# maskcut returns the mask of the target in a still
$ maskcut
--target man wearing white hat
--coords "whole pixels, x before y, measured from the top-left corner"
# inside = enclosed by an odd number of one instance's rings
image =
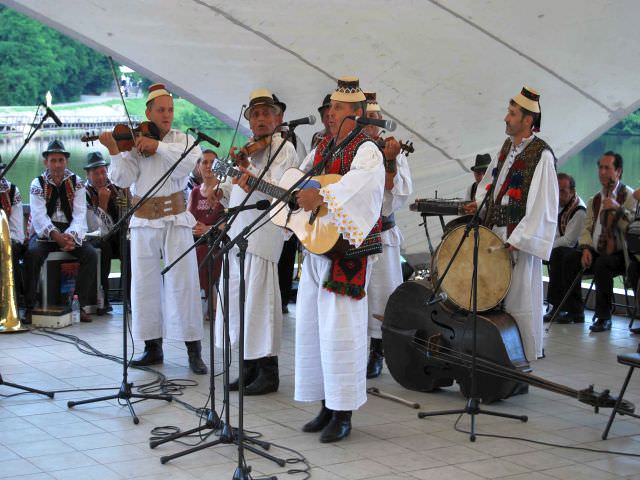
[[[165,275],[161,275],[161,259],[167,266],[193,244],[192,228],[196,225],[195,217],[187,210],[183,191],[189,176],[201,154],[200,147],[195,147],[178,165],[166,181],[162,182],[152,195],[134,214],[130,221],[132,278],[131,282],[132,322],[134,337],[145,341],[145,350],[142,356],[132,361],[132,365],[146,366],[163,362],[162,339],[166,338],[186,342],[190,368],[195,374],[207,374],[207,368],[201,357],[201,341],[203,334],[203,319],[198,281],[196,253],[193,249]],[[135,139],[135,148],[121,153],[110,131],[100,134],[100,142],[107,147],[111,156],[109,175],[112,182],[122,188],[130,187],[135,204],[193,143],[193,139],[172,127],[174,113],[172,97],[162,84],[150,85],[146,105],[146,116],[159,130],[159,139],[141,136]]]
[[[368,331],[370,339],[369,357],[366,374],[367,378],[377,378],[381,373],[383,362],[383,354],[381,321],[373,317],[374,314],[383,315],[389,297],[403,281],[400,248],[403,239],[401,231],[395,223],[394,213],[405,205],[412,191],[412,180],[406,155],[400,152],[400,143],[393,137],[387,137],[384,141],[380,137],[380,128],[374,125],[368,125],[364,131],[382,146],[383,150],[385,170],[385,185],[382,208],[382,227],[381,238],[383,250],[378,259],[373,265],[370,282],[367,292],[369,314],[368,323]],[[381,111],[375,92],[364,92],[367,99],[367,109],[366,116],[370,118],[382,119]]]
[[[510,251],[515,262],[510,289],[504,301],[506,311],[513,316],[519,328],[527,359],[532,362],[543,355],[543,315],[542,260],[549,260],[556,229],[559,196],[555,167],[555,157],[550,146],[533,133],[540,130],[541,114],[538,92],[524,86],[522,91],[510,100],[505,120],[507,138],[497,157],[493,159],[477,189],[477,204],[481,203],[488,190],[493,192],[488,202],[485,223],[503,238]],[[477,205],[474,201],[466,207],[469,212],[474,211]]]
[[[244,348],[244,394],[249,395],[261,395],[277,391],[279,387],[278,357],[281,339],[283,317],[278,272],[278,263],[286,235],[284,230],[268,220],[248,237],[248,245],[245,261],[246,300],[244,308],[245,329]],[[229,179],[220,186],[224,195],[221,200],[225,206],[235,207],[244,200],[249,190],[248,178],[258,176],[284,141],[279,132],[274,134],[281,111],[269,90],[263,88],[252,91],[249,106],[244,114],[256,139],[266,139],[263,149],[247,156],[232,148],[231,155],[244,173],[240,179]],[[239,282],[240,272],[237,246],[229,252],[230,271],[229,292],[229,325],[231,346],[236,346],[239,341]],[[276,185],[286,170],[299,164],[297,154],[292,143],[287,141],[273,161],[263,180]],[[246,210],[239,213],[230,228],[229,235],[232,239],[239,234],[263,212],[256,210]],[[215,324],[216,346],[221,347],[223,339],[223,309],[219,304]],[[272,197],[255,190],[247,203],[253,203]],[[233,391],[239,388],[238,382],[234,381],[230,387]]]
[[[316,418],[303,426],[305,432],[322,432],[320,438],[323,443],[339,441],[351,433],[351,413],[366,402],[367,330],[368,307],[365,297],[374,257],[382,252],[380,214],[382,205],[385,177],[382,154],[376,144],[356,125],[353,116],[363,116],[366,111],[366,99],[356,77],[339,78],[328,109],[328,123],[331,133],[304,160],[301,169],[321,168],[323,174],[339,174],[343,177],[337,182],[319,189],[311,188],[298,192],[298,203],[306,212],[325,206],[342,236],[350,244],[346,253],[325,255],[308,254],[305,259],[297,296],[296,321],[295,399],[302,402],[323,401],[322,408]]]

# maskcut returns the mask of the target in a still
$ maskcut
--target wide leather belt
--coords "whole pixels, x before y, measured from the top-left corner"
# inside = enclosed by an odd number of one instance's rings
[[[183,192],[176,192],[168,196],[161,196],[148,198],[140,208],[134,212],[134,216],[149,220],[153,220],[172,215],[176,215],[184,212],[186,209],[185,197]],[[134,196],[133,201],[134,206],[140,201],[140,197]]]

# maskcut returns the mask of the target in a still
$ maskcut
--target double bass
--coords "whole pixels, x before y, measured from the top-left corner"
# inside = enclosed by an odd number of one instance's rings
[[[387,365],[394,379],[406,389],[429,392],[458,383],[464,396],[469,397],[471,393],[471,379],[470,374],[473,324],[470,316],[443,303],[426,305],[432,293],[431,283],[423,279],[402,283],[390,297],[385,310],[382,328],[383,346]],[[532,375],[530,366],[525,356],[519,331],[514,319],[506,312],[492,311],[477,315],[477,373],[476,394],[485,404],[526,392],[526,385],[534,386],[574,398],[595,408],[613,408],[617,399],[606,390],[600,393],[595,391],[593,385],[579,390]],[[636,407],[624,399],[621,404],[622,409],[633,412]]]

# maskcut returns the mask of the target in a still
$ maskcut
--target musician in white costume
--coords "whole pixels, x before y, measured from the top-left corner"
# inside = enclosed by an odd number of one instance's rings
[[[323,406],[317,417],[302,427],[305,432],[321,432],[320,441],[324,443],[341,440],[351,433],[351,413],[366,402],[367,327],[368,307],[365,297],[373,260],[382,251],[380,214],[382,206],[385,176],[382,154],[377,146],[348,116],[363,116],[366,110],[366,102],[356,77],[346,77],[338,80],[338,87],[332,95],[328,113],[331,136],[325,137],[303,162],[301,169],[308,170],[314,166],[324,167],[321,173],[343,174],[342,180],[321,189],[308,188],[298,192],[298,202],[307,212],[326,204],[330,215],[342,236],[350,245],[346,254],[322,255],[306,254],[298,290],[296,315],[295,399],[304,402],[323,401]]]
[[[511,285],[505,300],[505,310],[513,316],[519,328],[527,360],[532,361],[543,356],[543,313],[542,260],[548,260],[553,246],[558,212],[558,186],[555,168],[555,158],[550,146],[532,132],[539,131],[541,114],[539,103],[539,93],[525,86],[520,93],[511,99],[505,119],[507,138],[497,157],[493,159],[477,189],[476,197],[478,206],[495,180],[492,197],[489,201],[485,223],[503,238],[512,254],[514,262]],[[466,207],[469,213],[476,209],[475,201]]]
[[[259,395],[277,391],[279,384],[278,356],[280,348],[283,318],[277,267],[287,232],[266,219],[266,223],[249,236],[245,263],[246,301],[244,311],[245,327],[244,350],[244,394],[249,395]],[[269,137],[262,150],[247,156],[233,148],[231,155],[244,173],[241,178],[227,179],[221,186],[221,202],[230,208],[239,205],[249,192],[248,177],[257,177],[266,166],[269,159],[284,141],[280,133],[272,134],[277,126],[279,108],[274,101],[272,93],[264,88],[251,92],[249,106],[245,112],[255,139]],[[229,329],[231,346],[236,346],[239,340],[239,269],[238,249],[235,245],[229,253],[230,272],[229,291]],[[262,180],[277,185],[284,172],[299,163],[295,148],[288,140],[278,154]],[[255,210],[246,210],[238,214],[229,231],[230,238],[234,238],[263,212]],[[215,324],[216,346],[222,347],[223,337],[223,309],[219,304]],[[247,201],[251,203],[272,198],[256,190]],[[230,385],[231,390],[238,390],[237,380]]]
[[[394,213],[405,205],[412,191],[412,182],[407,157],[400,149],[400,144],[394,137],[380,138],[380,128],[374,125],[369,125],[363,130],[377,142],[383,153],[385,169],[385,185],[382,209],[382,252],[371,269],[371,277],[367,292],[369,314],[368,325],[368,332],[370,339],[369,357],[366,374],[366,378],[377,378],[381,373],[383,362],[383,355],[381,321],[373,317],[374,314],[383,315],[389,297],[403,281],[400,250],[403,239],[401,231],[395,223]],[[371,118],[382,119],[381,110],[374,92],[364,92],[367,99],[367,117]]]
[[[195,249],[184,257],[165,275],[161,276],[161,258],[167,266],[193,244],[192,229],[196,222],[192,214],[187,211],[183,192],[189,176],[201,154],[200,148],[196,147],[186,156],[169,177],[135,213],[130,222],[132,279],[131,288],[132,325],[134,337],[145,341],[145,350],[142,356],[132,361],[132,365],[151,365],[163,362],[162,337],[184,341],[187,347],[190,367],[195,374],[207,374],[207,368],[201,358],[201,341],[203,334],[203,318],[200,300]],[[171,128],[174,114],[172,97],[162,84],[150,85],[145,116],[158,128],[159,140],[143,136],[136,138],[135,147],[121,153],[110,131],[100,134],[100,142],[107,147],[111,156],[109,176],[114,185],[124,188],[130,187],[135,204],[193,143],[193,139],[181,132]]]

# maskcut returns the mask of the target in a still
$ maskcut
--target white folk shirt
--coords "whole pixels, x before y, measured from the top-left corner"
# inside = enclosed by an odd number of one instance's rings
[[[176,161],[194,142],[193,138],[172,128],[158,144],[156,153],[147,157],[140,154],[134,149],[111,156],[111,164],[109,168],[109,178],[117,187],[126,188],[130,187],[132,195],[143,196]],[[166,181],[161,184],[153,194],[154,197],[167,196],[177,192],[182,192],[186,187],[189,175],[195,166],[202,153],[200,148],[196,145],[177,166]],[[141,227],[164,228],[166,222],[172,222],[176,225],[191,228],[197,223],[190,211],[186,210],[178,215],[171,215],[151,220],[133,216],[130,222],[130,228]]]
[[[272,262],[278,262],[282,251],[283,243],[287,235],[287,231],[272,223],[268,216],[264,218],[265,224],[261,226],[252,234],[248,238],[248,245],[247,252]],[[274,160],[269,169],[263,178],[265,182],[278,185],[279,181],[286,170],[296,166],[298,162],[296,150],[290,142],[286,142]],[[269,159],[276,151],[283,141],[281,135],[273,135],[270,147],[249,157],[250,164],[248,170],[257,177],[261,174]],[[231,179],[227,178],[225,182],[220,185],[223,195],[222,204],[231,207],[238,206],[245,198],[247,194],[242,188],[232,183]],[[232,239],[242,232],[244,228],[253,222],[264,211],[253,209],[240,212],[232,224],[228,234]],[[252,204],[264,199],[273,200],[270,196],[256,190],[249,197],[247,204]]]
[[[55,209],[50,218],[47,214],[46,202],[44,196],[44,192],[37,177],[31,182],[30,193],[30,206],[32,223],[32,227],[38,237],[42,239],[49,239],[51,232],[59,230],[53,225],[53,221],[58,222],[67,223],[67,219],[62,210],[60,199],[56,202]],[[72,235],[76,244],[81,245],[87,230],[86,217],[86,192],[83,184],[80,178],[76,175],[76,182],[73,203],[71,212],[72,216],[71,222],[64,232]],[[45,181],[55,186],[47,169],[44,173]],[[65,169],[63,181],[75,174],[69,170]]]
[[[23,243],[25,238],[24,225],[24,220],[22,198],[19,190],[16,185],[15,194],[11,206],[11,213],[8,219],[11,240],[15,241],[19,243]],[[8,193],[11,187],[11,183],[4,178],[0,182],[0,194]]]
[[[382,213],[383,216],[388,216],[398,211],[405,206],[408,199],[412,192],[412,180],[407,157],[405,154],[401,153],[396,157],[397,173],[394,178],[392,190],[384,190],[383,198]],[[403,236],[397,225],[392,228],[381,233],[381,240],[384,245],[395,246],[400,246],[403,241]]]
[[[87,204],[87,226],[89,232],[98,232],[101,237],[106,235],[113,228],[114,222],[108,212],[102,209],[99,205],[93,206]],[[87,179],[85,185],[90,185],[90,183]]]
[[[519,328],[526,356],[529,361],[533,361],[542,356],[543,341],[542,304],[543,300],[542,279],[542,260],[548,260],[552,249],[556,229],[559,200],[558,185],[553,156],[549,150],[544,150],[535,169],[526,201],[526,214],[508,237],[505,227],[495,227],[494,231],[505,241],[517,249],[513,256],[515,261],[510,289],[505,299],[505,310],[513,316]],[[497,195],[515,158],[533,139],[533,135],[512,147],[498,176],[494,194]],[[492,171],[498,165],[496,156],[488,167],[485,175],[479,183],[476,196],[479,205],[486,194],[486,188],[492,180]],[[502,205],[508,204],[508,196],[504,195]],[[488,261],[485,257],[479,261]]]

